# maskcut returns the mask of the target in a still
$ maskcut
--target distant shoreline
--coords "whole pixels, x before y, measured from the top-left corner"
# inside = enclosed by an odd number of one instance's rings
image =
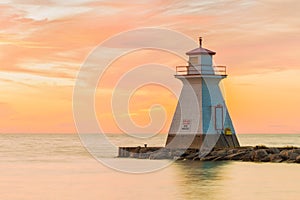
[[[209,153],[202,157],[198,149],[172,149],[161,147],[119,147],[119,152],[118,157],[126,158],[149,159],[172,159],[179,160],[212,161],[226,161],[230,160],[234,161],[257,162],[267,162],[280,163],[284,162],[289,163],[300,163],[300,147],[283,147],[249,146],[229,148],[215,148]]]

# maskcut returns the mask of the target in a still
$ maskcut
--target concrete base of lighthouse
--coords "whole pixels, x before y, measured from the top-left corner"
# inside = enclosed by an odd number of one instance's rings
[[[167,148],[176,149],[174,148],[185,149],[200,149],[203,144],[206,143],[205,145],[213,145],[214,148],[220,148],[239,147],[240,146],[237,138],[235,134],[230,135],[220,134],[192,134],[188,135],[178,134],[168,134],[166,145]],[[213,144],[209,142],[214,141]]]

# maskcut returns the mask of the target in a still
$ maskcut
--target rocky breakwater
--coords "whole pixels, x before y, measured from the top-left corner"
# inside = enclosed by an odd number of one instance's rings
[[[121,157],[127,157],[145,159],[166,159],[189,160],[212,161],[236,161],[259,162],[273,162],[278,163],[282,162],[295,163],[300,163],[300,148],[296,147],[274,147],[257,146],[253,147],[243,147],[231,148],[213,149],[211,152],[202,157],[198,150],[194,149],[189,149],[185,150],[179,149],[155,148],[140,147],[132,148],[132,152],[130,152],[124,156],[118,156]]]
[[[283,147],[277,148],[273,147],[271,148],[263,146],[257,146],[253,147],[243,147],[231,149],[215,149],[206,156],[201,158],[199,157],[195,157],[192,159],[197,160],[208,161],[231,160],[237,161],[258,162],[275,162],[279,163],[281,162],[296,163],[300,163],[300,148],[292,147]]]

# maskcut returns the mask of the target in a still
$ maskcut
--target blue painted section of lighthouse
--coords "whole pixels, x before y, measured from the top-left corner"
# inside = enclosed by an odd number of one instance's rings
[[[209,134],[209,128],[211,121],[212,123],[213,114],[214,114],[211,108],[213,107],[211,100],[211,96],[209,92],[207,84],[204,78],[204,80],[202,83],[202,115],[203,133],[205,134]],[[225,110],[224,117],[224,128],[228,128],[231,130],[232,134],[235,134],[236,133],[234,127],[229,113],[227,107],[225,103],[224,104],[224,112]],[[218,92],[221,94],[221,91]],[[223,98],[222,101],[224,102]]]
[[[224,122],[225,126],[225,127],[229,127],[234,135],[235,134],[236,134],[232,121],[229,113],[227,109],[226,110],[226,117]]]

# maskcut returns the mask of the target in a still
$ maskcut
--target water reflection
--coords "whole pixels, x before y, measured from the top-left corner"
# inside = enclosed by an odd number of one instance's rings
[[[226,177],[226,173],[224,173],[224,168],[231,164],[228,162],[206,162],[184,161],[178,161],[174,163],[174,168],[176,169],[178,177],[177,179],[177,183],[181,191],[182,197],[184,199],[204,199],[208,200],[219,199],[224,199],[223,181]]]
[[[288,199],[290,200],[299,199],[300,195],[299,187],[300,171],[299,165],[295,164],[280,163],[260,163],[238,162],[203,162],[184,161],[180,162],[175,162],[173,166],[176,171],[176,184],[180,191],[180,195],[179,199],[220,200],[251,200],[256,199],[263,200],[268,199],[277,200]]]

